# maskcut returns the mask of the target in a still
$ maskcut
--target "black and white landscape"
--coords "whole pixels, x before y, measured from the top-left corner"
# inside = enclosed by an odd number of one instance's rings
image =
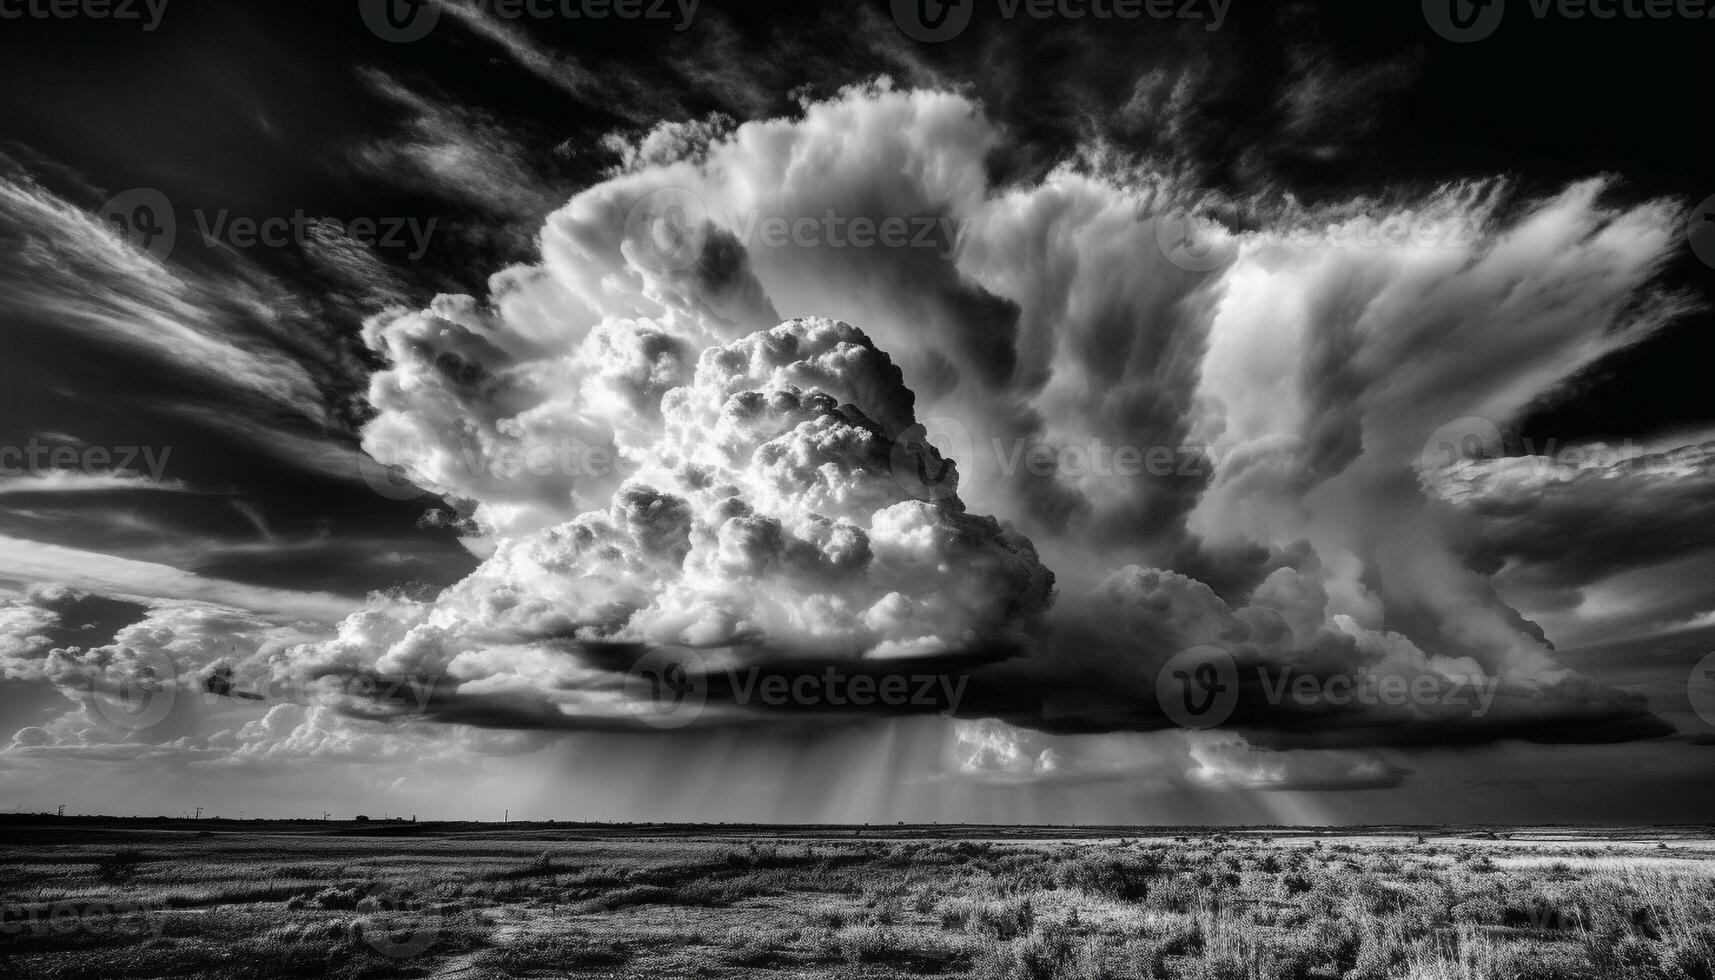
[[[1275,3],[1252,0],[315,0],[0,0],[0,888],[0,965],[16,976],[302,976],[1665,977],[1715,977],[1715,442],[1715,156],[1698,101],[1715,86],[1715,1],[1459,0]]]

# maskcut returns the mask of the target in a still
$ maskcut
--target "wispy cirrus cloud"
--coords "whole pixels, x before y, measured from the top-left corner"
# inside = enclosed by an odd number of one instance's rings
[[[10,557],[0,577],[22,585],[46,582],[104,595],[150,599],[174,599],[210,602],[277,617],[332,622],[349,613],[362,603],[328,593],[302,592],[249,585],[196,575],[168,566],[12,537],[0,537],[0,545]]]
[[[244,343],[245,322],[234,308],[254,298],[243,285],[189,278],[132,243],[95,215],[60,198],[9,163],[0,174],[0,236],[10,243],[15,259],[0,306],[11,318],[78,332],[95,341],[117,345],[199,377],[203,382],[317,421],[326,418],[321,393],[313,377],[298,360],[269,346]]]

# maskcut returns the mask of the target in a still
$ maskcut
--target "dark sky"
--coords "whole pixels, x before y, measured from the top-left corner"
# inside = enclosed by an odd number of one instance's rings
[[[914,41],[888,5],[701,2],[682,31],[672,19],[507,18],[491,3],[443,13],[424,40],[395,44],[366,27],[358,0],[235,4],[170,0],[154,27],[85,18],[0,20],[0,447],[152,450],[161,468],[149,487],[110,472],[0,474],[0,723],[22,733],[0,774],[31,799],[89,793],[92,810],[119,798],[92,788],[113,760],[203,781],[191,763],[242,774],[224,790],[197,789],[237,809],[254,772],[339,766],[327,805],[361,804],[376,760],[400,767],[427,808],[463,806],[448,788],[470,771],[496,782],[576,771],[580,787],[629,780],[609,816],[968,818],[1003,796],[1019,819],[1207,819],[1209,793],[1258,818],[1397,819],[1429,799],[1456,799],[1439,819],[1550,819],[1532,800],[1588,808],[1592,819],[1683,819],[1712,795],[1699,742],[1711,731],[1687,696],[1687,676],[1705,652],[1715,594],[1702,457],[1650,465],[1651,454],[1707,446],[1712,270],[1684,242],[1686,210],[1715,193],[1715,147],[1700,131],[1715,21],[1539,17],[1515,0],[1490,38],[1458,45],[1436,35],[1418,3],[1231,3],[1218,31],[1187,21],[1002,17],[999,0],[969,0],[971,25],[953,41]],[[484,563],[575,513],[607,509],[609,488],[564,513],[559,486],[464,496],[394,480],[360,445],[379,419],[541,420],[583,376],[555,359],[572,360],[591,323],[656,315],[657,292],[607,294],[580,280],[564,303],[526,295],[476,328],[441,308],[429,326],[388,326],[443,293],[495,298],[512,288],[489,278],[509,267],[541,264],[567,283],[543,239],[596,250],[591,216],[549,220],[572,197],[629,203],[629,189],[716,157],[701,186],[811,215],[826,207],[880,214],[976,158],[982,189],[959,203],[975,246],[947,264],[771,255],[706,260],[684,290],[703,297],[704,346],[737,341],[733,312],[823,313],[853,321],[901,366],[920,415],[983,415],[983,432],[1054,442],[1111,432],[1264,453],[1272,403],[1303,443],[1290,504],[1258,503],[1236,475],[1152,488],[1117,504],[1108,487],[985,482],[982,463],[960,464],[973,514],[995,514],[1030,539],[1058,581],[1052,612],[1013,600],[1002,623],[971,614],[979,718],[790,721],[819,733],[805,750],[769,718],[751,737],[723,729],[695,750],[726,782],[702,789],[579,761],[591,745],[622,760],[657,758],[693,734],[592,734],[606,726],[557,701],[600,658],[578,646],[606,621],[512,565]],[[1264,659],[1266,631],[1249,616],[1281,570],[1316,581],[1330,603],[1320,638],[1294,648],[1294,667],[1320,673],[1345,656],[1392,664],[1381,637],[1406,637],[1443,670],[1462,656],[1498,677],[1529,677],[1515,716],[1451,725],[1443,718],[1288,717],[1243,700],[1240,744],[1185,742],[1144,706],[1108,695],[1127,676],[1121,652],[1206,639],[1182,622],[1222,622],[1220,642]],[[390,670],[382,628],[327,643],[335,623],[375,593],[420,603],[479,572],[440,603],[433,626],[454,635],[428,717],[407,719],[397,745],[348,740],[342,725],[363,712],[220,705],[113,747],[68,682],[125,655],[61,662],[46,652],[135,648],[156,641],[179,666],[313,662],[322,675]],[[1124,234],[1080,209],[1125,208],[1059,180],[1097,174],[1113,188],[1158,181],[1220,195],[1214,215],[1234,235],[1265,236],[1292,215],[1354,215],[1460,199],[1486,235],[1456,265],[1414,279],[1411,268],[1240,260],[1208,282],[1126,265]],[[1382,417],[1498,417],[1500,438],[1458,479],[1457,517],[1394,500],[1401,486],[1365,469],[1425,433]],[[948,122],[888,143],[863,115],[887,100],[850,92],[885,75],[897,91],[942,92],[981,109],[981,132]],[[1266,386],[1269,342],[1219,325],[1275,303],[1301,354],[1286,396]],[[718,647],[795,671],[838,655],[781,639],[758,610]],[[1554,469],[1552,480],[1501,463],[1574,446],[1634,447],[1601,478]],[[176,236],[170,255],[103,233],[140,200],[166,200]],[[372,244],[303,224],[278,246],[243,239],[246,221],[371,219],[385,238]],[[972,568],[1030,577],[1015,541],[968,523]],[[494,595],[553,606],[552,630],[496,638]],[[759,771],[839,760],[863,777],[809,794]],[[1122,645],[1085,590],[1147,610]],[[813,106],[855,105],[852,134],[822,132]],[[775,168],[765,133],[802,140],[805,164]],[[1215,394],[1256,398],[1216,426],[1201,414]],[[1509,763],[1521,767],[1509,793],[1486,788]],[[1666,775],[1640,787],[1628,768],[1656,764]],[[520,312],[527,298],[574,344]],[[1106,578],[1127,565],[1183,577]],[[1567,188],[1599,180],[1592,203]]]

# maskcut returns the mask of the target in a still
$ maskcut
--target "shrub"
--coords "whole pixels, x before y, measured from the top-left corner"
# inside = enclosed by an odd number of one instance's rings
[[[941,920],[943,928],[958,929],[1000,940],[1009,940],[1029,932],[1035,921],[1035,910],[1028,897],[1003,899],[979,903],[962,899],[945,902],[941,908]]]
[[[1148,879],[1156,870],[1153,862],[1133,857],[1089,857],[1062,865],[1057,869],[1055,879],[1061,887],[1077,889],[1092,894],[1133,902],[1144,902],[1148,896]]]
[[[734,929],[729,931],[722,945],[721,960],[736,966],[758,967],[767,966],[777,958],[776,943],[778,937],[740,929]]]
[[[1660,960],[1670,976],[1687,978],[1691,980],[1715,980],[1715,929],[1705,927],[1666,946]]]
[[[362,885],[352,885],[344,887],[329,887],[317,892],[310,900],[310,904],[319,909],[349,911],[356,910],[367,894]]]
[[[1069,931],[1058,924],[1044,924],[1035,930],[1025,939],[1014,944],[1013,951],[1015,975],[1023,980],[1055,980],[1068,972],[1076,953]]]
[[[1493,898],[1485,895],[1472,897],[1455,905],[1452,910],[1453,919],[1457,922],[1481,925],[1497,925],[1501,923],[1504,911],[1499,902]]]
[[[594,938],[581,931],[558,934],[529,934],[485,955],[483,963],[499,972],[567,971],[621,967],[630,962],[634,954],[618,941]]]
[[[131,849],[124,849],[102,858],[96,864],[96,874],[103,882],[114,883],[128,880],[137,870],[139,865],[145,860],[139,851]]]
[[[894,935],[890,930],[870,927],[856,927],[839,933],[838,943],[845,961],[854,965],[879,962],[888,958],[896,949],[898,944]]]

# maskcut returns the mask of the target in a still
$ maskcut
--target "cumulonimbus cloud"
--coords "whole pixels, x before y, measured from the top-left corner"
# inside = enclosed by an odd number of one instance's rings
[[[1666,201],[1618,205],[1601,179],[1530,201],[1498,183],[1468,183],[1308,210],[1267,189],[1235,202],[1092,156],[1025,185],[994,186],[984,161],[1007,137],[965,96],[876,84],[850,89],[791,118],[689,127],[642,137],[621,168],[547,219],[540,262],[495,273],[485,300],[455,295],[374,318],[364,339],[389,365],[372,378],[366,449],[458,507],[483,566],[432,600],[377,599],[331,639],[271,655],[273,670],[437,677],[432,711],[445,719],[527,727],[624,725],[627,695],[606,650],[699,649],[712,665],[931,663],[969,674],[963,713],[1056,733],[1151,730],[1173,725],[1154,694],[1161,667],[1186,647],[1213,645],[1232,657],[1242,685],[1231,723],[1264,746],[1341,748],[1523,738],[1601,740],[1663,733],[1641,699],[1597,685],[1557,664],[1548,637],[1505,601],[1462,543],[1462,515],[1423,483],[1424,448],[1451,419],[1508,419],[1591,363],[1669,322],[1682,306],[1651,288],[1675,237],[1676,210]],[[1487,705],[1283,703],[1269,686],[1286,675],[1485,689]],[[854,220],[924,228],[923,242],[855,243]],[[1316,771],[1385,785],[1399,773],[1340,758]],[[1169,467],[1116,467],[1116,450]],[[769,218],[794,231],[785,245],[768,239]],[[1300,784],[1263,767],[1252,781]]]

